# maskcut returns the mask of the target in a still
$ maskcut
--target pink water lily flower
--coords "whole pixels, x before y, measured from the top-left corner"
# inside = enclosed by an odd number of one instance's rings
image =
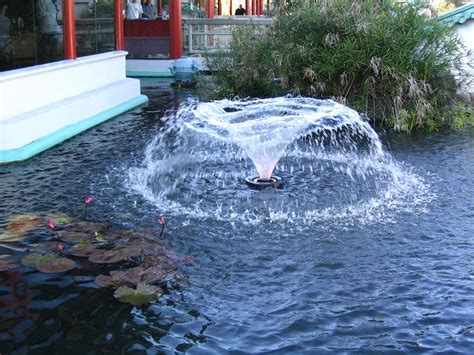
[[[167,220],[164,216],[161,216],[159,219],[159,224],[162,225],[166,224]]]
[[[53,220],[48,220],[47,224],[48,228],[54,231],[55,231],[55,225]]]
[[[85,202],[87,205],[90,204],[94,203],[92,202],[94,201],[92,196],[87,196]]]

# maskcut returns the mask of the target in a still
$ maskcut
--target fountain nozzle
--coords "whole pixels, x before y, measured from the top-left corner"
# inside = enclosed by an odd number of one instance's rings
[[[283,188],[283,184],[281,178],[277,176],[272,176],[268,179],[264,179],[259,177],[260,176],[257,176],[253,177],[247,177],[245,180],[246,183],[250,188],[260,190],[272,188],[279,188],[279,189]]]

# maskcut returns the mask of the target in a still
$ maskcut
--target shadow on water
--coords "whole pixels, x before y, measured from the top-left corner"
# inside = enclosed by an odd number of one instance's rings
[[[188,130],[169,129],[170,119],[194,93],[170,90],[169,81],[144,80],[141,85],[151,102],[92,129],[25,162],[0,167],[1,192],[0,227],[6,227],[11,214],[61,211],[80,218],[85,196],[92,194],[95,201],[88,212],[93,221],[110,222],[117,228],[131,230],[157,228],[157,216],[164,215],[170,218],[162,241],[182,256],[192,255],[195,261],[181,268],[181,279],[167,282],[164,294],[153,304],[136,307],[118,302],[110,289],[100,289],[94,282],[95,273],[109,270],[106,266],[79,268],[67,273],[43,274],[26,267],[0,273],[0,353],[158,353],[162,352],[219,353],[289,353],[342,352],[397,353],[428,352],[471,353],[474,340],[473,304],[474,252],[474,136],[472,131],[403,136],[384,133],[382,144],[388,156],[378,161],[370,153],[371,141],[363,136],[353,136],[357,149],[333,146],[330,132],[302,137],[288,146],[274,170],[288,182],[284,190],[254,191],[247,188],[242,180],[256,170],[237,145],[196,138]],[[17,243],[0,244],[1,254],[22,255],[23,249],[50,236],[46,230]],[[316,152],[306,149],[310,145],[326,148]],[[348,136],[344,128],[333,135]]]

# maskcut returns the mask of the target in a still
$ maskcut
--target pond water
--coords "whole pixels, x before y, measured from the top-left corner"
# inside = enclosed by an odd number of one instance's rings
[[[288,147],[275,171],[289,183],[281,190],[256,191],[248,189],[242,179],[256,172],[251,163],[232,147],[211,144],[179,161],[165,160],[161,154],[164,148],[174,146],[167,125],[179,106],[195,94],[191,91],[173,91],[166,80],[142,80],[142,91],[151,98],[148,104],[92,129],[25,162],[0,166],[0,227],[7,227],[9,215],[24,213],[44,214],[59,211],[74,216],[82,216],[85,196],[92,195],[95,201],[88,209],[89,220],[113,223],[116,228],[134,230],[157,228],[159,215],[169,218],[162,240],[182,258],[191,256],[193,261],[179,266],[180,278],[167,281],[165,292],[155,303],[137,307],[117,302],[111,289],[100,289],[94,282],[96,271],[82,267],[66,273],[43,274],[25,266],[0,273],[0,353],[89,352],[124,353],[168,353],[183,352],[208,354],[237,353],[386,352],[391,353],[431,352],[471,353],[474,346],[474,132],[395,135],[378,132],[389,158],[382,169],[353,157],[342,162],[323,156],[317,163],[297,148],[306,142]],[[22,257],[24,247],[36,248],[28,238],[21,242],[0,244],[1,253]],[[366,173],[357,174],[357,166],[368,164]],[[184,143],[175,135],[180,154]],[[214,149],[204,160],[199,154]]]

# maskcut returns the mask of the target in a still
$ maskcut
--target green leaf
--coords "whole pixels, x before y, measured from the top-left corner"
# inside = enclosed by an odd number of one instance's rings
[[[72,260],[62,257],[58,257],[60,258],[55,258],[43,260],[39,261],[36,265],[37,270],[44,273],[60,273],[70,271],[76,267],[76,263]]]
[[[58,256],[49,254],[50,255],[46,255],[39,253],[30,253],[21,259],[21,264],[25,266],[36,267],[39,262],[53,260],[58,258],[56,257]]]
[[[58,212],[54,213],[50,213],[47,217],[49,219],[53,220],[55,224],[60,225],[64,224],[68,224],[72,222],[72,218],[68,215],[64,213]]]
[[[115,291],[114,296],[116,298],[121,302],[131,304],[135,306],[141,306],[147,303],[154,302],[158,297],[162,295],[162,291],[160,287],[149,285],[143,284],[139,284],[136,289],[128,288],[130,287],[123,286],[119,288]]]
[[[72,246],[72,248],[82,248],[87,247],[92,245],[93,244],[87,241],[81,241],[77,243]]]

